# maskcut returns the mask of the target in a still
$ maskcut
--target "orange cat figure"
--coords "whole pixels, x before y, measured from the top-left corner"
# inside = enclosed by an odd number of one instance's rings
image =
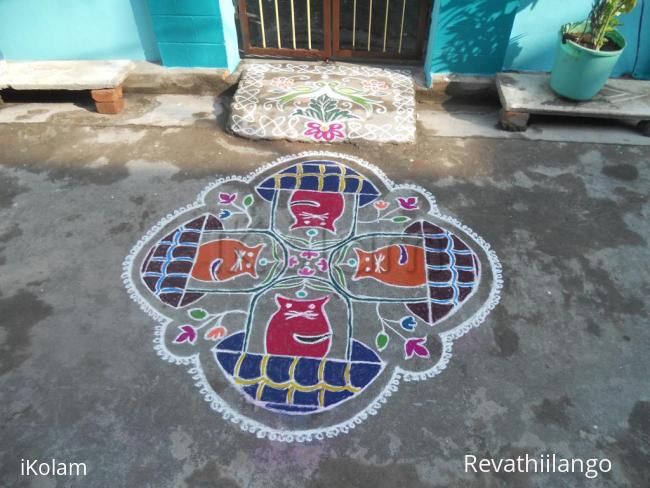
[[[411,245],[400,245],[396,244],[368,252],[358,248],[354,248],[357,258],[357,268],[353,280],[371,278],[386,284],[403,287],[415,287],[425,285],[427,281],[427,277],[425,261],[425,253],[422,247]]]
[[[265,244],[260,244],[254,247],[250,247],[238,240],[230,239],[223,239],[205,243],[200,246],[197,255],[191,274],[193,278],[202,281],[214,281],[221,282],[230,280],[244,274],[257,278],[256,267],[258,256]]]

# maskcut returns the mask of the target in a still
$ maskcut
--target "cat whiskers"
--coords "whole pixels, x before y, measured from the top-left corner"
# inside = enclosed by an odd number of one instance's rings
[[[374,272],[378,273],[382,273],[386,271],[384,267],[383,268],[383,263],[385,259],[385,255],[374,255]]]
[[[235,252],[236,256],[236,260],[234,264],[231,266],[230,271],[239,271],[243,270],[243,260],[245,256],[246,252],[241,250],[236,250]]]
[[[289,319],[300,318],[300,317],[305,318],[308,320],[314,320],[319,317],[319,314],[315,312],[310,310],[302,311],[298,311],[292,310],[284,313],[285,318]]]

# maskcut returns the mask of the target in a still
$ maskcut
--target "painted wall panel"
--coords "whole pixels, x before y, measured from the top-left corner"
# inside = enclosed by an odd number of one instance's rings
[[[641,14],[641,25],[640,32],[639,47],[635,64],[634,76],[637,78],[646,79],[650,79],[650,0],[645,0]]]
[[[239,62],[234,10],[232,0],[148,0],[163,64],[170,67],[194,67],[221,68],[233,71]]]
[[[515,18],[509,45],[504,62],[504,69],[526,71],[549,71],[552,67],[559,29],[565,23],[577,21],[586,18],[592,4],[592,0],[525,0],[521,0],[519,10]],[[640,0],[639,4],[633,12],[620,18],[624,25],[621,30],[627,41],[628,45],[617,65],[614,74],[618,75],[629,74],[633,71],[639,43],[639,27],[642,11],[644,7],[643,2],[648,0]]]
[[[183,16],[158,15],[153,16],[156,36],[159,42],[167,42],[216,43],[224,44],[223,26],[220,18],[215,16]]]
[[[511,31],[519,0],[476,0],[469,2],[465,0],[439,0],[434,7],[432,27],[426,64],[427,72],[440,73],[490,74],[500,70],[509,44]]]
[[[0,0],[0,51],[5,59],[14,60],[93,59],[128,59],[158,61],[160,57],[146,0]]]

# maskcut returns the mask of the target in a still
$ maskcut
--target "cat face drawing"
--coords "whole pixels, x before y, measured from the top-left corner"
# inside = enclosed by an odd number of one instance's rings
[[[325,304],[330,300],[330,296],[325,296],[317,299],[301,300],[287,298],[276,294],[277,311],[271,316],[266,329],[266,350],[268,354],[275,355],[321,358],[327,355],[330,349],[332,332],[330,322],[324,309]]]
[[[290,198],[289,205],[289,209],[294,218],[294,222],[290,228],[291,230],[303,228],[311,228],[324,229],[332,233],[336,233],[335,223],[340,218],[344,211],[344,196],[338,193],[304,190],[295,190]]]
[[[357,280],[365,278],[371,278],[389,285],[405,287],[415,287],[423,285],[427,282],[427,278],[425,262],[425,253],[423,247],[406,244],[400,244],[383,247],[374,251],[368,252],[358,248],[353,249],[357,256],[357,268],[353,279]]]
[[[222,239],[202,244],[199,248],[194,266],[191,273],[192,277],[200,281],[217,282],[224,282],[245,274],[257,278],[256,266],[258,257],[265,244],[261,244],[251,247],[238,240],[232,239]]]

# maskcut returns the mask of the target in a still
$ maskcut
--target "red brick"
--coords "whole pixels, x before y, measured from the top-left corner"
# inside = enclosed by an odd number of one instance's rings
[[[119,113],[123,110],[124,106],[124,100],[125,99],[121,98],[115,101],[103,102],[95,102],[96,108],[98,113],[105,114],[115,114]]]
[[[121,85],[115,88],[101,89],[91,90],[91,94],[92,98],[95,102],[113,102],[117,101],[122,98],[123,94]]]

